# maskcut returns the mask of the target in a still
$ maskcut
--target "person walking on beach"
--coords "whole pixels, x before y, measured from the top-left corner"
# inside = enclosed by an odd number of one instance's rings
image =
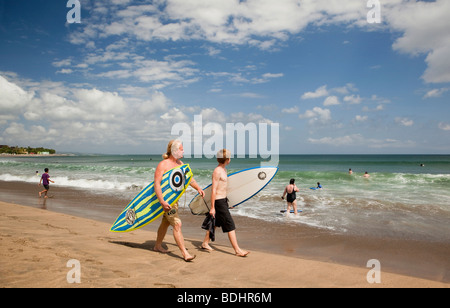
[[[235,224],[229,210],[227,195],[227,186],[228,180],[226,167],[228,166],[231,160],[230,150],[222,149],[217,154],[218,165],[215,169],[212,176],[211,207],[209,214],[210,216],[205,219],[205,221],[211,218],[215,219],[215,227],[221,227],[223,232],[228,234],[229,241],[235,251],[235,255],[241,257],[246,257],[249,253],[248,251],[242,250],[239,246],[237,241]],[[209,246],[210,236],[210,232],[209,229],[206,233],[204,240],[201,247],[209,251],[214,250]]]
[[[289,215],[291,210],[291,206],[292,208],[293,206],[294,214],[297,215],[297,209],[296,192],[299,192],[299,190],[295,184],[295,179],[291,179],[289,185],[286,186],[282,197],[283,201],[284,199],[287,194],[286,202],[287,200],[287,210],[286,215]]]
[[[50,182],[54,183],[54,181],[50,180],[50,175],[48,174],[49,170],[48,168],[45,168],[44,171],[46,173],[42,174],[40,181],[38,185],[39,187],[42,183],[44,187],[44,190],[38,193],[40,198],[43,195],[41,194],[45,194],[44,198],[48,198],[47,193],[49,189],[50,188],[49,183]]]
[[[163,160],[158,165],[155,172],[154,181],[154,186],[157,197],[164,210],[164,214],[159,228],[157,234],[157,238],[154,251],[165,253],[170,252],[162,247],[162,243],[167,232],[169,226],[172,226],[174,239],[182,254],[185,261],[188,262],[192,261],[196,257],[190,254],[185,247],[184,239],[181,228],[182,224],[178,214],[178,202],[172,206],[164,200],[162,192],[161,184],[164,173],[178,166],[183,165],[183,161],[179,160],[183,157],[184,151],[181,141],[177,140],[171,140],[167,147],[167,152],[163,156]],[[193,178],[190,183],[190,186],[197,190],[200,195],[204,196],[204,192]]]

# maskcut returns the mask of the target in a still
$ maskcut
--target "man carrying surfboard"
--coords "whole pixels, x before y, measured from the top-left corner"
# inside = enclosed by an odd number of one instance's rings
[[[161,185],[164,173],[178,166],[183,165],[183,161],[179,160],[183,157],[184,151],[181,141],[177,140],[171,140],[168,145],[167,151],[163,156],[164,160],[159,163],[156,169],[154,179],[154,188],[158,199],[164,211],[164,214],[159,228],[157,234],[157,240],[154,249],[156,251],[164,253],[170,252],[162,247],[162,243],[167,232],[168,227],[172,225],[174,238],[182,254],[185,261],[190,262],[197,256],[193,256],[185,249],[184,238],[181,229],[182,224],[178,214],[178,202],[172,206],[164,200]],[[190,186],[197,190],[200,195],[205,196],[203,191],[193,178],[190,183]]]
[[[217,160],[219,164],[215,169],[212,176],[211,204],[210,215],[215,218],[215,227],[222,227],[223,232],[227,233],[231,244],[235,251],[236,256],[244,257],[248,255],[249,252],[241,249],[238,244],[237,241],[234,221],[229,211],[227,195],[227,186],[228,180],[226,166],[230,163],[231,157],[229,150],[224,149],[217,152]],[[210,231],[207,231],[205,238],[202,244],[202,248],[210,251],[214,250],[209,246],[210,236]]]

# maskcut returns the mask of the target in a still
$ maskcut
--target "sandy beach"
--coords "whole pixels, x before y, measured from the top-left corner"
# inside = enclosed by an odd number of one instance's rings
[[[122,200],[113,197],[107,198],[77,190],[52,187],[53,198],[45,200],[37,198],[37,186],[29,184],[0,182],[0,240],[1,244],[0,271],[0,287],[12,288],[21,287],[131,287],[166,288],[268,288],[333,287],[381,288],[398,287],[427,287],[449,288],[449,243],[422,243],[381,239],[351,238],[311,228],[293,231],[293,226],[265,225],[260,221],[236,217],[238,239],[242,247],[252,252],[247,258],[240,258],[235,256],[226,236],[219,231],[211,253],[201,250],[200,246],[204,233],[199,227],[203,218],[182,213],[185,240],[188,250],[197,256],[193,263],[185,263],[169,229],[165,242],[170,253],[164,254],[153,251],[159,221],[131,233],[110,233],[109,229],[115,216],[124,206]],[[381,262],[380,283],[368,284],[367,275],[372,268],[366,267],[369,259],[377,259]],[[67,267],[68,260],[78,260],[80,267],[81,283],[68,283],[67,274],[76,267]]]

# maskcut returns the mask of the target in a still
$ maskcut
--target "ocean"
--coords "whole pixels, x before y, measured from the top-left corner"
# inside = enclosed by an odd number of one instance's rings
[[[450,155],[281,155],[279,161],[279,171],[273,180],[265,189],[252,199],[232,210],[232,214],[251,217],[263,221],[295,225],[306,225],[340,234],[344,234],[450,243]],[[138,192],[152,181],[156,167],[161,159],[161,155],[76,155],[39,157],[0,156],[0,181],[14,181],[32,183],[38,183],[40,178],[36,173],[42,174],[45,168],[50,168],[49,174],[54,182],[52,192],[57,195],[57,186],[86,190],[95,194],[115,196],[131,200]],[[218,163],[213,159],[191,158],[182,160],[191,165],[196,180],[202,188],[210,184],[212,172]],[[286,208],[286,202],[281,199],[284,188],[292,177],[301,191],[297,195],[298,207],[303,210],[302,214],[285,216],[279,211]],[[261,165],[260,159],[234,158],[228,168],[229,173]],[[190,188],[180,200],[180,207],[186,207],[197,192]],[[323,186],[323,190],[310,190],[318,181]],[[365,170],[371,175],[368,179],[363,177]],[[349,176],[348,169],[353,169],[353,174]]]

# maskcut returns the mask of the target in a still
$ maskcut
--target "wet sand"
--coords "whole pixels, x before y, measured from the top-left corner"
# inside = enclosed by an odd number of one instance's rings
[[[184,262],[169,229],[165,239],[167,247],[171,252],[167,255],[153,252],[159,220],[139,230],[129,233],[110,233],[109,228],[117,216],[129,201],[116,196],[96,194],[85,191],[52,186],[49,199],[38,199],[39,186],[30,184],[0,182],[1,246],[0,287],[73,287],[66,280],[66,274],[70,269],[65,265],[69,259],[78,259],[82,267],[82,287],[325,287],[450,287],[449,243],[400,240],[349,236],[302,225],[270,223],[235,215],[239,245],[252,253],[246,258],[235,257],[225,234],[218,230],[216,234],[217,241],[211,245],[216,249],[212,254],[199,249],[205,232],[199,228],[204,218],[193,216],[180,202],[183,231],[188,249],[197,256],[193,263]],[[371,259],[378,259],[381,265],[381,284],[368,284],[366,277],[370,269],[366,262]]]

